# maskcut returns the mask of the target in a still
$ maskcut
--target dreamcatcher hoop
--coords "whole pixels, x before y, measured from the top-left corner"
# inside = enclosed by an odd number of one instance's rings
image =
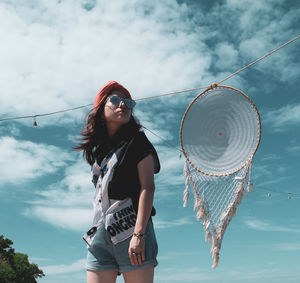
[[[248,163],[251,161],[258,148],[261,136],[261,122],[260,118],[259,113],[255,105],[249,97],[241,91],[235,88],[223,85],[219,85],[214,88],[207,89],[195,97],[186,110],[182,119],[180,129],[180,142],[182,151],[186,159],[190,164],[193,167],[200,172],[207,175],[214,176],[227,176],[236,173]],[[253,114],[255,114],[257,118],[255,132],[256,130],[256,139],[252,140],[253,148],[249,153],[247,158],[243,158],[245,159],[243,163],[228,170],[226,172],[218,173],[214,170],[206,170],[200,167],[202,166],[196,164],[190,156],[188,156],[183,135],[184,134],[184,125],[192,107],[198,102],[199,104],[199,99],[205,98],[209,98],[211,94],[215,94],[216,90],[221,92],[225,89],[226,90],[231,90],[229,96],[236,95],[240,94],[242,96],[238,97],[242,100],[237,100],[235,104],[239,104],[243,100],[248,102],[248,106],[250,106]],[[214,114],[217,112],[212,110],[212,106],[216,105],[216,101],[209,101],[207,99],[210,109],[206,110],[205,113],[212,112],[208,114]],[[229,133],[223,133],[219,129],[219,132],[215,134],[215,136],[219,135],[220,139],[221,137],[227,138]],[[224,114],[230,114],[224,118],[228,121],[231,113],[226,108]],[[233,101],[233,99],[227,101],[226,106],[230,106],[230,105]],[[222,102],[217,105],[224,108],[224,101],[220,101]],[[200,110],[206,106],[202,106],[195,110]],[[230,110],[234,110],[234,107],[230,107]],[[191,128],[188,124],[185,128]],[[216,143],[216,147],[221,145]],[[231,153],[228,151],[227,156]],[[220,94],[216,93],[216,97]],[[244,137],[245,141],[248,137]],[[217,154],[221,152],[217,152]],[[210,142],[210,140],[207,141]]]
[[[211,244],[211,253],[214,260],[213,265],[214,269],[218,264],[222,240],[226,229],[234,216],[244,194],[249,192],[252,187],[250,176],[253,158],[258,148],[261,135],[261,121],[257,108],[248,96],[238,89],[227,86],[215,86],[207,89],[194,98],[186,110],[181,122],[180,133],[180,142],[182,151],[186,159],[184,172],[186,187],[184,194],[184,206],[186,206],[189,196],[189,186],[194,192],[194,208],[198,220],[200,220],[206,232],[206,238]]]

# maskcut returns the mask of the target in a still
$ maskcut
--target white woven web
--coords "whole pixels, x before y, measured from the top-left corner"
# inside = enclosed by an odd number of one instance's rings
[[[189,162],[186,162],[184,171],[186,184],[186,189],[184,193],[184,206],[186,206],[189,195],[188,188],[192,188],[194,196],[194,209],[196,212],[197,219],[201,221],[206,233],[205,239],[210,241],[211,245],[211,254],[214,259],[213,267],[215,268],[218,264],[219,260],[219,253],[222,241],[225,231],[231,220],[235,215],[237,207],[241,203],[243,195],[248,192],[252,186],[250,180],[250,174],[251,162],[236,173],[228,176],[222,176],[218,177],[214,176],[209,176],[201,173],[191,166]]]
[[[247,161],[251,159],[257,147],[260,136],[260,122],[256,108],[249,98],[233,88],[225,87],[217,87],[204,93],[196,98],[189,107],[185,115],[181,131],[181,144],[188,160],[200,171],[208,175],[228,175],[233,173],[240,169]]]
[[[194,192],[194,209],[197,213],[197,217],[202,223],[206,232],[206,238],[211,244],[211,253],[214,259],[213,267],[218,266],[220,248],[225,231],[235,213],[238,206],[241,202],[243,195],[248,192],[251,186],[250,179],[250,172],[253,157],[258,146],[260,138],[260,122],[259,115],[255,106],[249,98],[238,90],[228,87],[222,86],[204,92],[195,98],[187,110],[183,119],[180,132],[181,144],[186,160],[184,174],[185,174],[186,188],[184,192],[184,207],[187,203],[189,192],[189,186]]]

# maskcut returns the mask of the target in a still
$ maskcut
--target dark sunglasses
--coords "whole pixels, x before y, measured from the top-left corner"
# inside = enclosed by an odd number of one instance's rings
[[[136,104],[137,103],[133,100],[129,98],[122,98],[118,96],[110,96],[109,98],[111,103],[115,106],[119,106],[121,101],[123,101],[126,107],[130,109],[134,108],[134,107]]]

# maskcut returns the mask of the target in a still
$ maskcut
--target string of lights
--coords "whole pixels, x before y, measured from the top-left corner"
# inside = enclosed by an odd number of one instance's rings
[[[268,188],[263,187],[258,185],[259,186],[255,186],[255,188],[266,191],[267,192],[267,196],[270,197],[272,196],[272,193],[278,194],[285,195],[289,200],[293,198],[300,198],[300,193],[291,192],[287,192],[279,190]]]
[[[88,105],[84,105],[72,108],[47,113],[31,115],[5,118],[0,119],[0,122],[15,120],[33,118],[34,120],[34,126],[37,126],[36,118],[39,117],[44,116],[48,116],[71,111],[91,106],[92,104],[86,104]],[[269,56],[274,53],[278,51],[282,48],[295,41],[300,38],[300,34],[292,39],[275,49],[271,51],[259,58],[242,68],[233,73],[216,84],[220,84],[229,79],[248,68],[253,65]],[[145,99],[150,99],[167,96],[177,94],[195,91],[208,88],[208,86],[205,86],[201,87],[189,89],[161,94],[153,96],[142,98],[136,99],[136,101],[147,100]]]
[[[0,122],[8,121],[13,120],[23,119],[32,118],[34,119],[34,126],[37,126],[36,118],[38,117],[54,115],[57,114],[67,112],[84,108],[93,106],[93,104],[86,104],[88,105],[84,105],[72,108],[60,110],[58,111],[40,114],[31,115],[5,118],[0,119]],[[205,87],[201,87],[190,89],[179,91],[172,92],[158,95],[154,96],[147,97],[135,99],[135,101],[140,101],[150,99],[167,96],[175,94],[190,92],[194,91],[208,88],[210,86],[203,86]]]
[[[37,117],[47,116],[54,115],[71,111],[73,111],[88,107],[92,107],[94,105],[92,104],[85,105],[56,111],[47,113],[37,114],[32,115],[20,116],[5,118],[0,118],[0,122],[16,120],[32,118],[34,119],[34,126],[37,127],[37,120],[36,122]],[[236,75],[246,69],[267,57],[284,47],[291,43],[300,38],[300,34],[294,38],[268,53],[235,72],[228,76],[224,79],[217,83],[217,85],[220,84]],[[201,87],[172,92],[157,95],[143,98],[136,99],[136,101],[140,101],[144,100],[157,98],[177,94],[191,92],[202,89],[206,89],[210,86]],[[286,195],[289,200],[292,198],[300,198],[300,193],[288,192],[267,188],[257,185],[259,186],[254,186],[258,189],[268,191],[267,196],[271,198],[271,192],[274,193]],[[176,148],[176,150],[180,152],[180,158],[182,150],[168,142],[157,134],[143,126],[145,129],[161,139],[165,143],[172,147]]]
[[[48,113],[38,114],[32,115],[22,116],[7,118],[0,119],[0,122],[5,121],[14,120],[23,119],[32,118],[36,119],[38,117],[44,116],[48,116],[57,114],[71,111],[76,110],[87,107],[92,105],[94,104],[89,104],[85,105],[72,108],[61,110],[53,112]]]

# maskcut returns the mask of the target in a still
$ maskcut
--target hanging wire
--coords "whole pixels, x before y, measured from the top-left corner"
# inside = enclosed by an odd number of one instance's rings
[[[270,198],[271,198],[272,194],[270,193],[276,193],[286,195],[288,200],[289,200],[293,198],[300,198],[300,193],[288,192],[272,189],[263,187],[259,185],[256,185],[255,188],[267,191],[267,197]],[[179,159],[181,158],[181,154],[184,152],[182,150],[173,144],[169,142],[153,131],[149,129],[142,125],[143,128],[160,139],[166,144],[173,148],[175,148],[179,153],[180,151]],[[251,191],[253,191],[253,184],[251,184],[250,187]]]
[[[72,108],[62,110],[48,113],[39,114],[33,115],[21,116],[8,118],[0,119],[0,122],[5,121],[14,120],[30,118],[34,118],[34,119],[38,117],[54,115],[60,113],[68,112],[71,111],[76,110],[87,107],[92,105],[94,104],[88,104],[86,105],[80,106]]]
[[[166,144],[173,148],[175,148],[179,153],[180,151],[180,157],[181,159],[181,155],[183,152],[180,148],[169,142],[165,139],[160,136],[151,130],[150,130],[144,126],[142,125],[141,125],[144,129],[148,131],[152,134],[159,138],[160,139]]]
[[[14,120],[32,118],[34,119],[34,125],[36,128],[37,124],[36,117],[48,116],[57,114],[76,110],[91,106],[94,104],[88,104],[72,108],[46,113],[32,115],[13,117],[0,119],[0,122]],[[257,63],[291,43],[300,38],[300,34],[294,38],[277,48],[268,53],[254,61],[242,68],[233,73],[216,84],[220,84],[236,75],[246,69]],[[172,92],[167,93],[143,98],[136,99],[136,101],[140,101],[150,99],[162,97],[177,94],[195,91],[197,90],[206,89],[211,86],[205,86],[201,87]],[[300,197],[300,193],[287,192],[266,188],[260,186],[256,186],[256,188],[268,191],[267,196],[271,198],[271,192],[282,194],[285,194],[289,200],[293,197]],[[151,130],[150,130],[144,126],[141,126],[145,129],[162,140],[162,141],[175,149],[180,152],[180,158],[181,156],[182,150],[176,146],[172,144]]]
[[[287,192],[279,190],[263,187],[259,185],[256,185],[258,186],[254,186],[258,189],[262,190],[267,191],[267,196],[270,197],[272,196],[271,192],[274,193],[285,195],[287,198],[289,200],[293,198],[300,198],[300,193],[291,192]]]
[[[300,38],[300,35],[297,36],[284,44],[268,53],[263,56],[252,62],[246,66],[235,72],[219,82],[218,84],[220,84],[232,77],[236,75],[242,71],[248,68],[253,65],[269,56],[274,53],[291,43]]]
[[[252,62],[244,67],[233,73],[216,84],[220,84],[234,76],[253,65],[274,53],[291,43],[300,38],[300,35],[299,35],[285,43],[279,47],[269,52],[263,56]],[[47,116],[70,111],[76,110],[90,106],[94,105],[92,104],[88,104],[86,105],[80,106],[72,108],[62,110],[48,113],[32,115],[15,117],[6,118],[0,119],[0,122],[12,120],[24,119],[29,118],[39,117],[43,116]],[[201,87],[189,89],[179,91],[171,92],[154,96],[136,99],[136,101],[147,100],[145,99],[150,99],[167,96],[182,93],[190,92],[203,89],[206,89],[210,86],[204,86],[202,87]]]

